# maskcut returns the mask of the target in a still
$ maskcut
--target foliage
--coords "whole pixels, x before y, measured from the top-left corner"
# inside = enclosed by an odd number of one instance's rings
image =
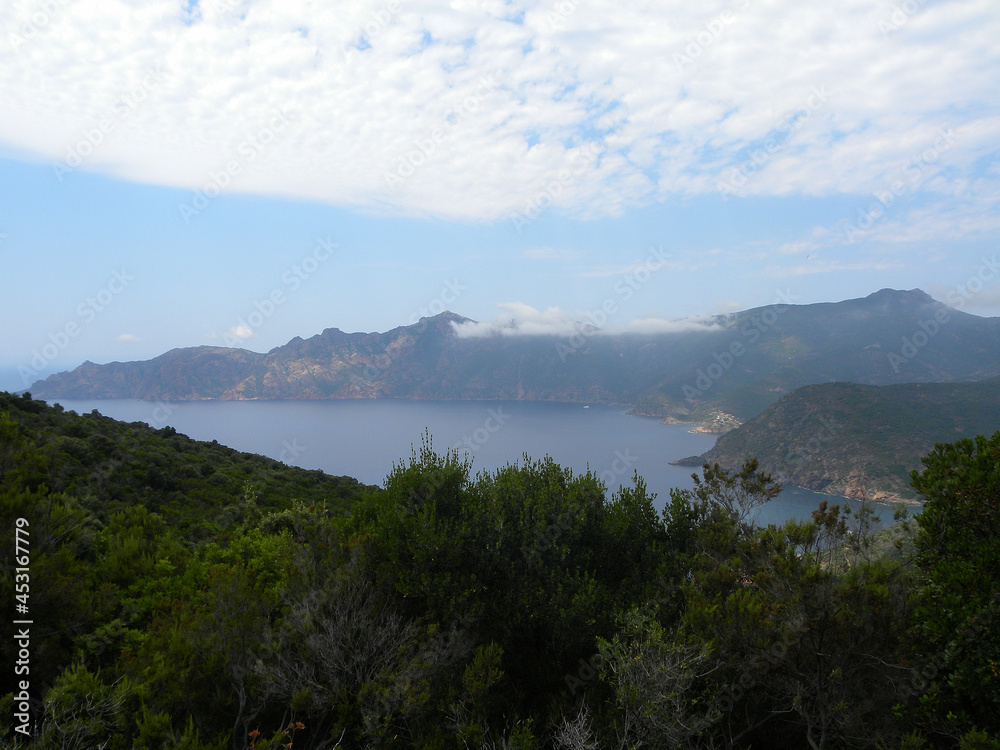
[[[30,743],[8,734],[9,747],[203,750],[285,748],[501,748],[581,750],[600,748],[996,748],[998,744],[998,519],[1000,435],[936,448],[913,484],[927,498],[915,544],[905,523],[879,533],[869,508],[854,512],[823,502],[806,521],[759,527],[753,511],[781,490],[752,458],[736,473],[706,464],[690,489],[673,491],[661,515],[640,477],[611,497],[594,474],[576,475],[545,457],[477,474],[458,454],[434,452],[429,436],[377,489],[284,466],[167,431],[59,411],[34,400],[0,394],[0,535],[11,550],[15,518],[28,518],[31,537],[31,697],[37,722]],[[0,596],[14,600],[13,562],[5,556]],[[12,714],[14,692],[0,697],[2,712]],[[7,663],[14,661],[10,640],[0,645]]]
[[[919,712],[930,732],[950,736],[974,730],[986,730],[995,736],[1000,735],[1000,578],[1000,432],[989,438],[981,436],[938,447],[923,460],[924,470],[913,475],[914,487],[925,496],[924,511],[916,518],[920,528],[917,538],[918,563],[923,573],[922,602],[916,623],[915,642],[923,646],[918,657],[928,662],[926,690],[922,693]]]

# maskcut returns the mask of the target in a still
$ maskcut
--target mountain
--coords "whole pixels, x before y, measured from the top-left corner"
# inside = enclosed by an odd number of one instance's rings
[[[686,466],[711,462],[735,470],[750,456],[756,456],[762,468],[785,481],[817,491],[858,498],[915,500],[916,495],[910,486],[910,472],[921,468],[921,457],[930,453],[936,443],[949,443],[979,434],[991,435],[1000,430],[1000,377],[977,383],[919,383],[884,386],[837,383],[806,386],[784,396],[758,416],[719,438],[713,448],[702,456],[676,462]]]
[[[571,336],[533,335],[505,332],[473,337],[456,331],[474,322],[448,311],[384,333],[346,333],[334,327],[308,339],[297,338],[264,354],[224,347],[179,348],[148,361],[96,365],[88,361],[72,372],[56,374],[31,386],[31,393],[41,398],[238,399],[405,398],[546,400],[628,404],[639,414],[697,421],[721,411],[743,420],[755,416],[781,396],[809,383],[845,381],[879,385],[906,382],[963,381],[980,380],[1000,374],[1000,318],[980,318],[943,305],[920,291],[883,290],[862,299],[807,305],[776,304],[686,325],[675,333],[608,335],[582,323]]]
[[[43,398],[57,396],[68,398],[126,398],[150,400],[181,400],[224,399],[231,383],[239,381],[257,363],[264,359],[265,355],[246,350],[218,347],[201,346],[174,349],[151,360],[125,363],[117,362],[101,365],[87,361],[73,371],[55,374],[31,387],[32,394]]]
[[[699,417],[709,408],[734,414],[742,420],[756,415],[782,395],[805,385],[827,382],[854,382],[877,385],[911,382],[977,381],[1000,374],[1000,319],[976,317],[944,305],[920,290],[900,291],[884,289],[865,298],[801,306],[775,305],[734,314],[726,322],[727,331],[706,363],[685,364],[666,374],[657,387],[639,403],[639,409],[653,415],[678,411],[678,404],[685,404]]]
[[[157,429],[142,422],[126,423],[100,415],[97,411],[82,415],[26,396],[16,397],[0,390],[0,483],[9,494],[12,484],[43,494],[58,493],[61,502],[80,505],[79,514],[93,515],[95,524],[86,526],[90,536],[113,520],[116,514],[138,506],[184,532],[187,543],[223,532],[252,512],[278,512],[290,509],[296,502],[320,506],[337,515],[346,515],[363,493],[377,490],[352,479],[287,465],[265,457],[228,448],[216,442],[196,441],[168,426]],[[4,512],[10,512],[16,502],[37,502],[37,498],[15,492],[4,496]],[[32,506],[32,524],[43,524],[53,511]]]

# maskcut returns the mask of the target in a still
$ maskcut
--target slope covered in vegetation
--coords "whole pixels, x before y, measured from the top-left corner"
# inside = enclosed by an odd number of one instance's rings
[[[971,383],[914,383],[873,387],[855,383],[830,383],[803,387],[781,398],[760,415],[719,438],[715,446],[703,456],[677,462],[696,466],[708,461],[731,469],[739,467],[746,456],[755,455],[764,469],[787,482],[830,494],[869,499],[916,500],[917,494],[910,484],[910,475],[936,444],[1000,431],[1000,378]]]
[[[996,748],[1000,737],[997,572],[1000,568],[1000,434],[935,449],[916,482],[927,501],[915,535],[915,557],[878,552],[870,516],[822,506],[810,522],[755,528],[751,509],[781,491],[751,460],[735,473],[706,465],[692,490],[676,491],[658,516],[640,478],[611,498],[596,475],[574,475],[546,458],[474,476],[456,454],[438,455],[429,442],[394,469],[381,490],[305,473],[145,428],[63,413],[34,401],[4,396],[0,413],[0,519],[4,548],[15,551],[24,529],[30,536],[30,565],[5,554],[0,597],[23,605],[31,618],[27,698],[17,684],[0,702],[8,718],[27,705],[31,721],[8,730],[7,746],[54,748],[443,748],[770,747]],[[101,432],[127,459],[101,487],[84,478],[87,462],[68,448]],[[208,477],[173,477],[205,450],[218,465]],[[155,487],[143,467],[156,456],[172,488]],[[7,638],[0,647],[7,665],[17,660],[19,644]],[[23,583],[15,566],[31,569]]]

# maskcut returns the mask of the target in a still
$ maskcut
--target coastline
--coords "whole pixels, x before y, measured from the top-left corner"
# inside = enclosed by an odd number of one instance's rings
[[[682,424],[690,424],[695,426],[688,432],[699,434],[710,434],[721,435],[729,432],[742,425],[742,421],[733,415],[719,411],[709,412],[708,418],[695,421],[684,420],[671,416],[661,417],[661,424],[669,425]]]

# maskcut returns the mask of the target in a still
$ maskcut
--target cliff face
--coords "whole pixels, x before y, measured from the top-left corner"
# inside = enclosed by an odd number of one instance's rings
[[[1000,429],[1000,378],[982,382],[953,384],[911,384],[879,387],[845,383],[808,386],[794,391],[739,428],[720,437],[712,450],[697,459],[684,459],[686,465],[716,462],[727,468],[737,469],[746,457],[757,456],[762,468],[783,480],[816,491],[859,498],[917,500],[910,486],[910,472],[921,468],[920,458],[930,452],[936,443],[948,443],[978,434],[991,435]]]
[[[979,380],[1000,374],[1000,319],[977,318],[939,304],[923,293],[884,290],[865,298],[837,303],[798,306],[779,304],[714,319],[678,332],[653,335],[607,335],[582,325],[574,336],[493,335],[479,338],[460,337],[453,326],[468,320],[449,312],[383,333],[348,333],[332,328],[308,339],[297,338],[265,354],[236,349],[201,347],[175,350],[149,361],[95,365],[88,362],[73,372],[58,374],[31,386],[31,393],[42,398],[237,399],[407,398],[547,400],[631,404],[639,414],[702,422],[718,411],[732,416],[732,425],[757,415],[783,395],[808,384],[845,380],[878,385],[902,382]]]

